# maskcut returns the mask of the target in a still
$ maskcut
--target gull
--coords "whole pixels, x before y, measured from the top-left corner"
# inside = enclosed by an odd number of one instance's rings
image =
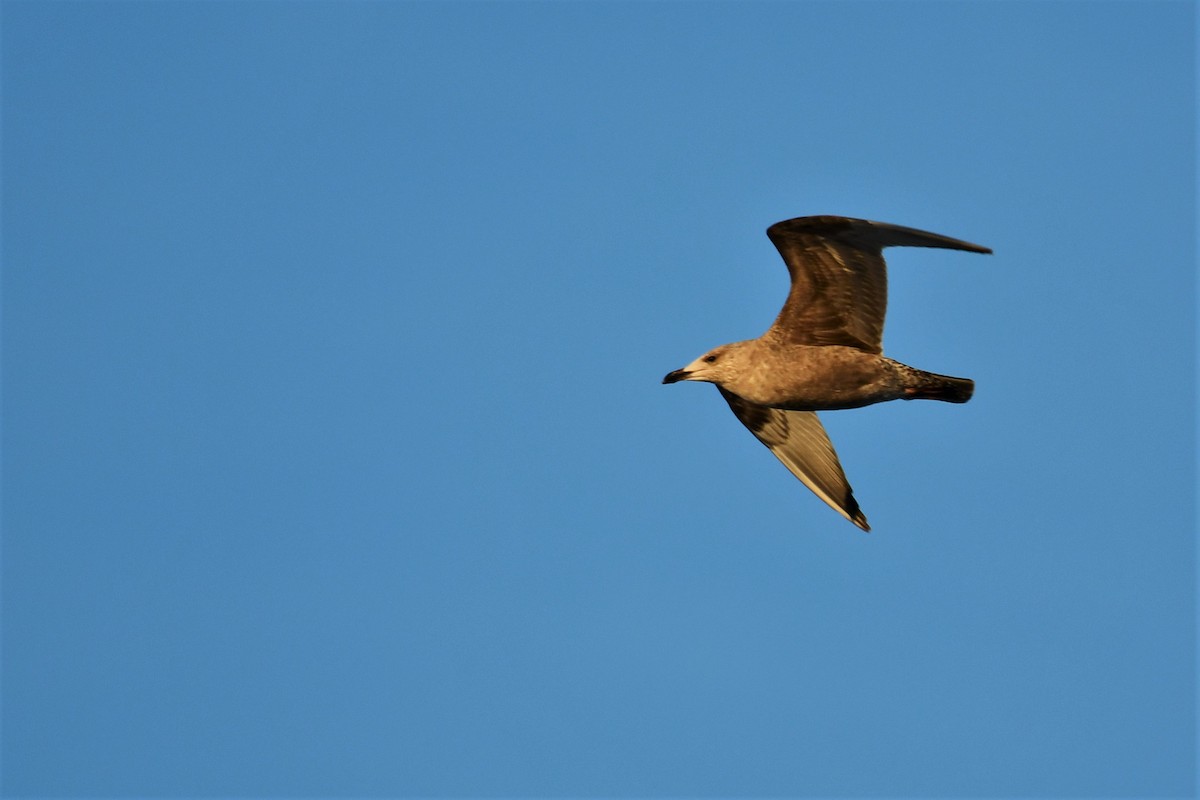
[[[848,217],[812,216],[781,221],[768,228],[767,235],[783,257],[792,283],[785,304],[771,327],[759,338],[719,346],[663,378],[664,384],[695,380],[715,384],[737,418],[807,487],[836,511],[863,530],[870,530],[816,411],[850,409],[892,400],[928,399],[965,404],[974,392],[974,381],[922,371],[882,355],[882,335],[887,299],[887,274],[882,248],[897,246],[943,248],[990,254],[989,248],[921,230]]]

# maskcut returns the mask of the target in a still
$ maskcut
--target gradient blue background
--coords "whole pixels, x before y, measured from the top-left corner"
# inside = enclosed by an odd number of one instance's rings
[[[3,3],[3,794],[10,796],[526,795],[1185,796],[1195,792],[1195,7],[1190,3]],[[865,536],[818,501],[739,425],[712,387],[658,381],[713,345],[760,334],[783,302],[787,273],[762,231],[775,220],[813,213],[847,214],[919,227],[993,246],[995,256],[892,250],[888,354],[927,369],[977,379],[971,404],[896,403],[824,417],[875,533]]]

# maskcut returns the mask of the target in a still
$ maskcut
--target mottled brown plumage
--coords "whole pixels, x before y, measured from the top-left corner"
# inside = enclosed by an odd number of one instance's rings
[[[882,334],[887,302],[887,275],[881,249],[891,246],[919,246],[991,253],[987,248],[920,230],[844,217],[818,216],[792,219],[774,224],[766,232],[783,257],[792,280],[789,295],[776,321],[760,338],[719,346],[663,379],[664,384],[685,380],[706,381],[716,384],[738,418],[808,487],[837,511],[864,530],[869,528],[815,411],[852,408],[897,399],[933,399],[962,404],[971,398],[973,382],[916,369],[882,356]]]

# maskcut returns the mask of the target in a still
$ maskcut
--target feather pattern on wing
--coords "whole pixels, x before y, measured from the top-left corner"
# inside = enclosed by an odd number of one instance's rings
[[[827,504],[865,531],[871,530],[855,498],[830,440],[815,412],[781,410],[751,403],[736,395],[718,387],[738,419],[800,480]]]
[[[835,345],[854,347],[872,353],[882,353],[882,335],[887,303],[887,274],[881,249],[891,246],[918,246],[991,253],[989,249],[963,241],[915,229],[858,219],[832,216],[813,216],[788,220],[772,225],[766,233],[785,261],[791,278],[789,295],[777,319],[765,336],[789,343],[820,346]]]

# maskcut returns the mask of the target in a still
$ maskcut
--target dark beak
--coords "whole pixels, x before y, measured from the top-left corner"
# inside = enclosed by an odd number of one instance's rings
[[[687,379],[689,373],[683,369],[679,369],[669,373],[663,378],[662,383],[665,384],[672,384]]]

